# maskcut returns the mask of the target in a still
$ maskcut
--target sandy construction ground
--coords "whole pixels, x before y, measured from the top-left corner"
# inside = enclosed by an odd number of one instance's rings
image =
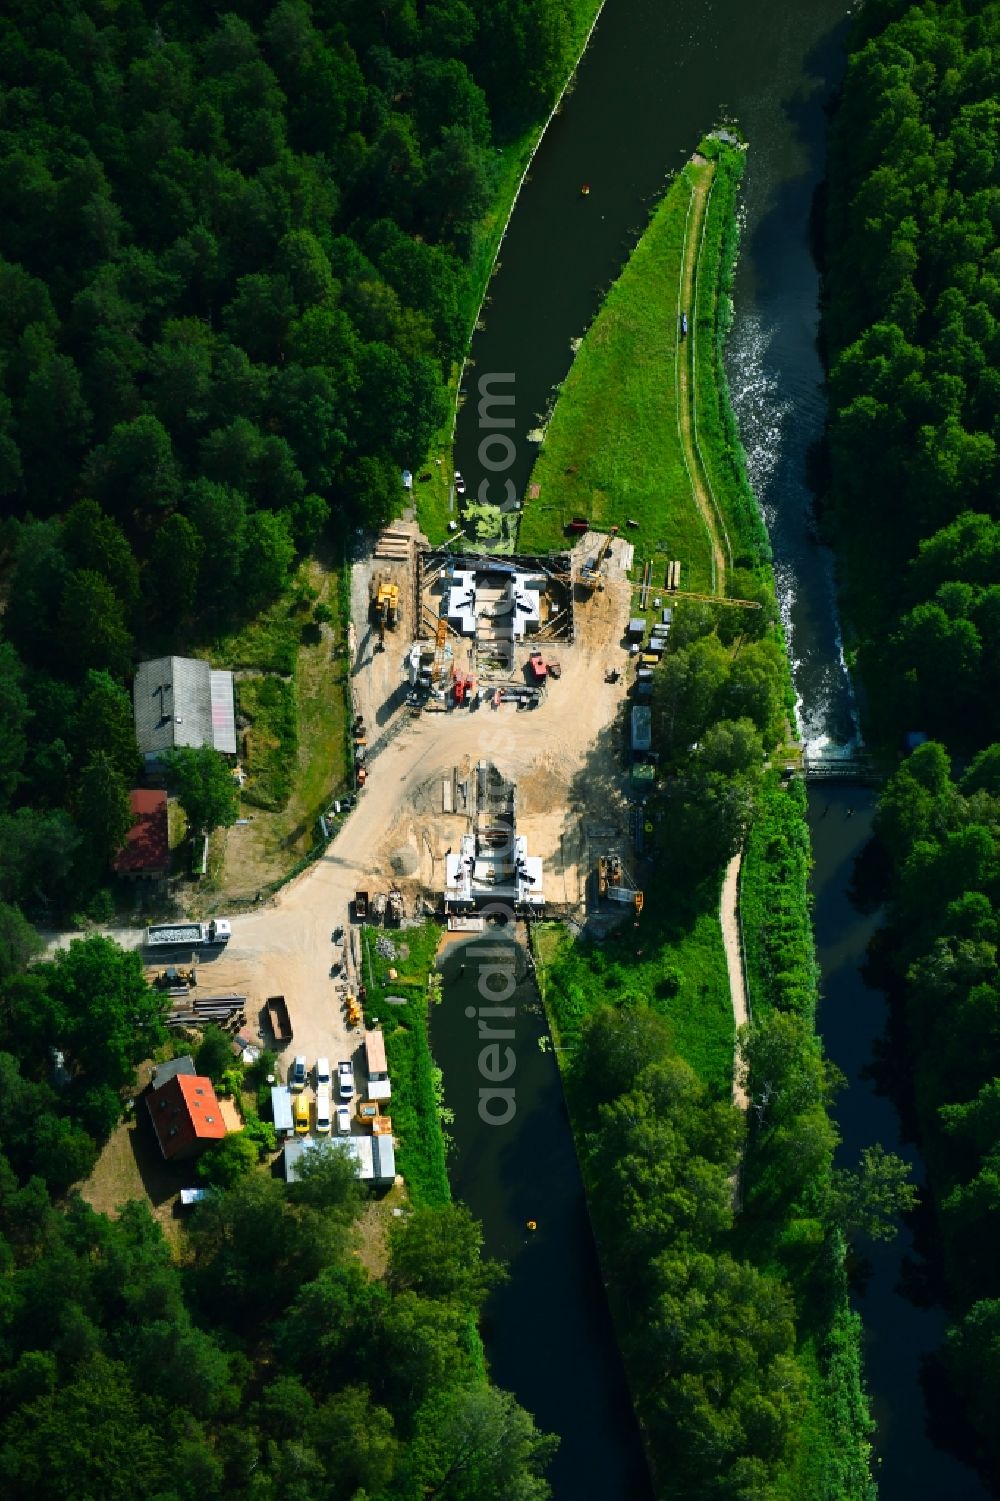
[[[221,953],[197,957],[200,995],[229,991],[247,994],[249,1031],[259,1028],[262,1042],[271,1043],[262,1012],[267,995],[285,994],[295,1034],[285,1057],[304,1052],[311,1067],[317,1055],[354,1059],[361,1087],[360,1033],[346,1027],[342,979],[331,976],[331,964],[345,952],[330,936],[339,925],[350,935],[349,905],[356,888],[374,892],[399,885],[411,915],[441,892],[444,854],[471,825],[462,810],[462,789],[479,761],[492,761],[504,777],[517,783],[517,830],[527,836],[529,851],[545,860],[545,896],[549,907],[580,912],[592,859],[590,839],[612,839],[626,830],[624,732],[625,673],[615,685],[604,682],[607,667],[626,667],[625,634],[631,590],[621,570],[621,543],[616,543],[604,589],[576,602],[577,641],[551,649],[562,663],[562,677],[550,684],[540,705],[529,712],[510,704],[409,715],[403,659],[410,642],[413,603],[405,569],[398,565],[404,609],[400,630],[387,636],[387,650],[376,654],[368,625],[368,591],[374,563],[355,565],[353,671],[354,702],[374,729],[370,741],[399,720],[402,731],[371,762],[368,781],[355,807],[321,857],[266,905],[232,919],[233,939]],[[129,948],[138,945],[136,930],[116,930],[112,936]],[[444,782],[450,782],[455,813],[444,813]]]
[[[330,940],[333,928],[348,925],[349,904],[356,888],[373,892],[399,885],[411,915],[443,885],[443,856],[470,826],[461,809],[461,785],[470,780],[478,760],[492,761],[518,788],[518,829],[528,837],[529,850],[545,859],[545,895],[550,906],[580,908],[586,894],[588,829],[626,828],[621,716],[626,684],[605,684],[605,667],[624,664],[623,638],[630,600],[627,584],[613,582],[577,609],[578,642],[558,650],[564,673],[534,711],[519,711],[513,704],[409,717],[404,704],[405,727],[371,764],[369,780],[355,808],[321,858],[262,909],[233,918],[233,938],[224,954],[198,971],[215,989],[245,992],[261,1004],[268,993],[284,993],[292,1015],[294,1038],[288,1052],[338,1059],[356,1054],[362,1035],[346,1028],[338,982],[330,976],[331,961],[343,951]],[[360,662],[358,701],[372,705],[372,716],[397,689],[391,650]],[[456,813],[444,814],[444,782],[451,782]]]

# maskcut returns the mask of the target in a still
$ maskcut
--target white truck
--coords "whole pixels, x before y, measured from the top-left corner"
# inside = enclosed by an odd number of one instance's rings
[[[146,928],[143,941],[145,947],[153,948],[225,945],[231,937],[231,925],[228,920],[214,919],[208,922],[191,922],[154,925]]]

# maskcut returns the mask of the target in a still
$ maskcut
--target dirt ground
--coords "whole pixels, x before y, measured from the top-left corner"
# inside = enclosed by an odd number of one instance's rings
[[[367,787],[323,855],[264,905],[232,917],[233,937],[222,952],[196,956],[200,995],[229,991],[248,995],[248,1030],[272,1046],[263,1005],[269,994],[285,995],[295,1033],[282,1062],[302,1052],[311,1067],[317,1056],[353,1060],[360,1092],[364,1087],[362,1032],[347,1027],[343,997],[358,977],[331,976],[332,962],[352,958],[330,935],[341,924],[350,938],[349,905],[356,888],[376,892],[398,883],[411,916],[442,889],[445,853],[470,826],[461,808],[460,790],[480,760],[493,761],[503,776],[517,783],[518,830],[527,836],[529,852],[544,858],[546,904],[576,915],[583,911],[594,840],[614,839],[627,828],[626,773],[624,761],[625,639],[631,592],[621,567],[623,542],[611,550],[605,588],[588,597],[577,594],[575,643],[557,647],[563,671],[534,711],[519,711],[514,703],[409,716],[402,660],[410,641],[410,595],[403,589],[403,619],[387,651],[374,654],[366,635],[371,562],[354,566],[353,681],[356,705],[379,730],[394,721],[394,705],[401,701],[402,731],[371,763]],[[448,779],[459,793],[454,814],[443,813],[443,784]],[[138,930],[116,930],[113,935],[127,948],[139,945]],[[610,665],[623,670],[617,684],[603,681]]]

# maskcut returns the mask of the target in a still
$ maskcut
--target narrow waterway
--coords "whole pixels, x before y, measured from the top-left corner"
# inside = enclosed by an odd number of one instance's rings
[[[856,862],[870,839],[875,800],[872,790],[856,787],[815,788],[810,796],[810,825],[815,861],[813,881],[815,935],[822,978],[820,1024],[827,1051],[848,1080],[835,1112],[842,1139],[837,1165],[856,1167],[861,1150],[877,1141],[912,1164],[916,1181],[922,1181],[922,1164],[913,1144],[902,1136],[899,1115],[891,1099],[879,1092],[869,1072],[874,1052],[886,1029],[885,997],[867,988],[859,971],[880,914],[860,910],[852,891]],[[903,1226],[892,1243],[865,1243],[861,1248],[866,1270],[854,1300],[864,1320],[866,1372],[877,1426],[878,1476],[882,1501],[980,1501],[988,1495],[973,1471],[933,1444],[926,1430],[924,1394],[920,1379],[922,1358],[938,1348],[947,1323],[942,1309],[921,1304],[919,1264],[909,1229]]]
[[[816,542],[806,471],[807,451],[824,426],[824,393],[817,349],[818,279],[810,248],[811,201],[824,172],[825,112],[841,75],[846,27],[844,0],[810,0],[807,4],[608,0],[576,85],[543,142],[509,228],[471,355],[456,437],[456,461],[473,490],[487,476],[478,458],[477,382],[492,373],[514,375],[516,456],[508,473],[523,496],[536,449],[529,439],[571,364],[571,340],[584,333],[608,285],[619,272],[670,172],[682,164],[704,131],[724,118],[735,119],[751,143],[743,196],[744,232],[727,366],[754,487],[767,520],[792,657],[804,739],[814,746],[849,748],[857,733],[856,713],[844,666],[830,554]],[[528,1111],[511,1135],[478,1122],[472,1045],[449,998],[460,978],[448,959],[445,1009],[434,1025],[435,1046],[455,1113],[454,1187],[484,1221],[488,1253],[511,1257],[512,1277],[493,1303],[485,1341],[495,1376],[564,1441],[553,1474],[555,1498],[636,1495],[637,1436],[621,1406],[624,1390],[579,1189],[554,1060],[518,1043]],[[817,927],[824,981],[820,1026],[830,1053],[849,1078],[836,1110],[846,1163],[874,1140],[905,1154],[896,1113],[864,1074],[887,1019],[884,998],[864,988],[858,972],[875,919],[857,912],[849,898],[854,859],[866,840],[872,807],[868,794],[843,789],[812,803]],[[900,1285],[910,1241],[871,1249],[871,1275],[859,1303],[865,1320],[867,1375],[878,1423],[879,1487],[884,1501],[977,1500],[985,1494],[970,1471],[931,1444],[918,1359],[938,1342],[944,1319],[915,1305]],[[523,1229],[536,1214],[534,1184],[547,1183],[545,1237]]]
[[[512,1391],[533,1415],[540,1430],[560,1435],[560,1447],[548,1471],[555,1501],[581,1501],[587,1497],[652,1501],[652,1492],[599,1269],[555,1055],[538,1044],[548,1041],[544,1015],[521,948],[492,930],[484,939],[450,948],[442,959],[443,999],[431,1017],[432,1049],[443,1074],[446,1106],[455,1113],[449,1171],[454,1192],[483,1224],[487,1252],[508,1264],[511,1278],[490,1297],[483,1334],[493,1380]]]

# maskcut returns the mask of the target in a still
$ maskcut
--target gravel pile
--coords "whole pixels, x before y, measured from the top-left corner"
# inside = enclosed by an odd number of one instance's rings
[[[377,953],[382,957],[391,960],[397,958],[397,953],[395,945],[390,938],[383,936],[379,936],[376,941],[376,945]]]

